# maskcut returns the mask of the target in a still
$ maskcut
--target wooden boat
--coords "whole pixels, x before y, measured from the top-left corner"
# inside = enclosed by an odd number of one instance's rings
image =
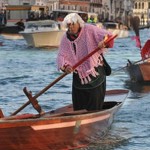
[[[99,137],[103,137],[107,132],[113,122],[113,118],[115,114],[122,105],[127,96],[129,91],[121,89],[122,90],[110,90],[106,92],[104,107],[101,111],[91,111],[91,112],[84,110],[77,111],[73,111],[72,105],[70,105],[48,112],[41,114],[42,115],[36,114],[26,114],[16,115],[4,117],[1,111],[0,126],[0,150],[59,150],[72,149],[86,146],[91,142],[93,138]]]
[[[149,85],[150,81],[150,40],[147,40],[142,48],[141,49],[141,45],[139,37],[139,31],[137,30],[140,30],[136,28],[139,28],[135,26],[136,32],[137,32],[136,35],[136,42],[139,48],[140,46],[141,50],[141,53],[140,51],[141,57],[142,59],[138,61],[133,63],[129,60],[128,61],[127,67],[127,71],[129,75],[132,82],[142,83],[143,84],[148,83]],[[135,25],[138,24],[136,20],[134,21]],[[139,18],[136,19],[139,21]]]
[[[128,89],[134,93],[149,93],[150,89],[149,83],[147,84],[145,83],[141,84],[143,83],[134,82],[129,81],[131,80],[126,80],[128,81],[125,81],[125,88]]]
[[[127,71],[129,75],[132,82],[146,83],[150,82],[150,59],[145,59],[147,60],[141,61],[138,63],[131,63],[129,60],[129,63],[127,65]]]

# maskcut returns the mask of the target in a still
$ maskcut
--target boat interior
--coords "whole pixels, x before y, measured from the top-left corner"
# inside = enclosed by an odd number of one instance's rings
[[[38,103],[37,99],[35,99],[39,96],[37,96],[40,92],[37,95],[33,96],[31,91],[28,91],[26,87],[25,86],[23,90],[29,101],[25,104],[23,105],[27,106],[28,104],[32,104],[33,108],[39,113],[35,114],[28,113],[15,115],[18,113],[22,110],[23,106],[21,107],[16,111],[9,116],[4,116],[4,115],[1,109],[0,110],[0,120],[9,120],[26,119],[43,118],[48,118],[64,116],[68,116],[77,115],[93,113],[106,111],[113,108],[114,107],[122,104],[123,103],[122,99],[125,99],[129,92],[129,90],[118,89],[114,90],[110,90],[106,91],[106,97],[103,106],[102,110],[91,111],[83,110],[74,111],[73,109],[73,105],[71,104],[62,107],[55,110],[51,110],[47,112],[43,111],[41,107]]]
[[[8,116],[8,117],[3,115],[2,110],[0,114],[1,114],[0,119],[5,120],[10,120],[25,119],[43,118],[59,117],[63,116],[67,116],[78,115],[92,113],[99,112],[98,110],[94,111],[88,111],[85,109],[81,110],[73,111],[73,107],[71,103],[70,105],[59,108],[55,110],[52,110],[48,112],[45,112],[41,114],[32,114],[28,113],[16,115]],[[106,102],[104,102],[103,109],[99,111],[102,111],[113,108],[115,106],[120,104],[122,102],[108,101]]]

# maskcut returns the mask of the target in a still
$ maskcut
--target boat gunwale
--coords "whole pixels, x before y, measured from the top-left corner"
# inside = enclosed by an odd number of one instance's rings
[[[15,127],[18,126],[29,126],[37,124],[40,125],[40,121],[42,123],[44,120],[45,124],[49,124],[49,123],[53,124],[63,122],[61,121],[66,122],[80,120],[89,119],[95,117],[102,116],[108,114],[114,110],[115,110],[119,107],[121,107],[122,103],[123,102],[117,102],[115,106],[111,107],[111,108],[100,111],[92,112],[84,114],[73,115],[65,116],[59,116],[51,117],[51,116],[47,118],[42,117],[40,118],[33,118],[29,119],[31,118],[25,119],[9,119],[1,118],[0,121],[0,128],[4,128],[1,126],[4,124],[6,124],[5,129],[6,127],[7,126]],[[15,124],[15,125],[12,124],[16,123]]]
[[[118,94],[120,95],[124,95],[123,101],[122,102],[114,101],[106,101],[106,103],[113,102],[115,102],[115,106],[114,104],[111,108],[105,109],[101,110],[103,111],[99,111],[93,112],[80,114],[63,116],[56,116],[52,117],[52,115],[49,115],[49,117],[37,117],[33,118],[35,116],[39,116],[36,114],[31,114],[29,115],[33,115],[32,118],[20,118],[22,119],[12,118],[16,116],[13,116],[0,118],[0,130],[1,128],[16,127],[30,126],[35,125],[42,125],[42,124],[44,120],[44,124],[53,124],[62,122],[66,121],[65,122],[81,120],[88,119],[99,116],[100,118],[100,116],[108,114],[113,115],[116,111],[117,110],[121,107],[124,101],[128,95],[129,94],[129,90],[110,90],[106,92],[106,94],[107,96],[118,95],[117,92],[122,92]],[[66,106],[64,107],[67,107],[69,106],[73,104],[71,104]],[[18,116],[20,115],[15,115]],[[70,113],[69,111],[68,113]]]

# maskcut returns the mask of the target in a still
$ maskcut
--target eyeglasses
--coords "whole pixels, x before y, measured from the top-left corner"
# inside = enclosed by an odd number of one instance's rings
[[[68,23],[67,26],[68,27],[72,26],[70,25],[74,26],[75,25],[74,21],[73,23]]]

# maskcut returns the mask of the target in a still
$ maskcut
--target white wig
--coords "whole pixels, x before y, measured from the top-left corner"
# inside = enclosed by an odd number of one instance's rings
[[[68,23],[69,24],[72,23],[70,24],[74,23],[78,23],[77,22],[81,25],[79,26],[82,27],[84,26],[84,22],[82,18],[76,13],[72,13],[68,14],[65,18],[64,17],[63,24],[66,28]]]

